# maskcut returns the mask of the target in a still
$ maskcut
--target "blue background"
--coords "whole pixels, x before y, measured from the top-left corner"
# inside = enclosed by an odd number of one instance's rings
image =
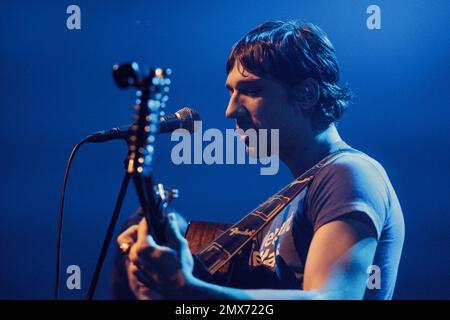
[[[449,183],[449,108],[450,92],[448,84],[450,47],[449,1],[293,1],[173,1],[2,1],[0,5],[0,103],[1,170],[0,235],[0,299],[51,299],[52,292],[59,191],[67,158],[74,144],[91,132],[130,122],[134,92],[118,90],[111,77],[111,68],[114,63],[133,60],[150,65],[169,66],[173,69],[171,95],[167,111],[173,112],[184,106],[196,107],[204,120],[204,127],[233,128],[235,123],[224,118],[228,95],[224,87],[226,57],[232,44],[251,28],[266,20],[303,18],[319,25],[327,32],[337,51],[343,81],[349,83],[356,96],[340,126],[342,136],[351,145],[368,153],[384,165],[401,200],[406,222],[406,238],[395,295],[397,299],[449,298]],[[120,141],[83,147],[75,159],[68,185],[63,237],[61,297],[68,299],[84,298],[123,173],[122,161],[126,153],[126,145]],[[170,159],[171,142],[168,135],[159,140],[155,165],[158,180],[181,190],[181,197],[173,205],[188,218],[232,222],[246,213],[292,179],[284,165],[276,176],[260,176],[258,165],[213,166],[200,165],[174,166]],[[65,267],[71,264],[80,265],[82,272],[82,291],[65,290]],[[81,30],[66,29],[66,7],[75,3],[81,7]],[[380,5],[382,14],[382,30],[368,30],[366,9],[371,4]],[[131,187],[121,217],[121,222],[136,209],[137,201]],[[97,298],[108,298],[108,275],[109,258],[97,291]]]

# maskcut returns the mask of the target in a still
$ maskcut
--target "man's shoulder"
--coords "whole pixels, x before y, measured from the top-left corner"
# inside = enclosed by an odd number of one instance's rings
[[[379,236],[391,209],[391,205],[395,200],[395,194],[390,183],[387,175],[380,163],[368,155],[357,150],[352,150],[349,152],[342,152],[335,157],[324,167],[315,176],[309,189],[306,201],[306,208],[308,208],[308,216],[313,225],[315,230],[326,223],[330,221],[351,213],[357,212],[366,214],[373,222]]]
[[[310,187],[310,193],[314,200],[315,196],[328,200],[339,202],[345,201],[349,202],[357,202],[363,200],[381,202],[388,203],[391,195],[392,187],[386,172],[381,164],[376,160],[365,153],[355,149],[338,153],[328,164],[321,168],[314,178]]]
[[[327,165],[321,170],[319,172],[317,176],[318,180],[326,179],[334,176],[340,179],[348,179],[361,181],[362,180],[369,184],[374,183],[382,183],[386,188],[389,183],[389,178],[384,168],[379,161],[365,153],[356,149],[352,148],[339,154]]]

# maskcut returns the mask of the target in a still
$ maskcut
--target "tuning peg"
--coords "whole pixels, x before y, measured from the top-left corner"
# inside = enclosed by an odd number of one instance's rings
[[[166,198],[167,196],[167,201],[170,202],[173,200],[178,198],[179,196],[179,190],[177,189],[169,189],[167,192]]]
[[[170,188],[166,188],[162,185],[164,184],[159,183],[158,185],[157,183],[157,192],[160,197],[162,201],[168,203],[175,199],[177,199],[179,195],[179,191],[178,189]]]

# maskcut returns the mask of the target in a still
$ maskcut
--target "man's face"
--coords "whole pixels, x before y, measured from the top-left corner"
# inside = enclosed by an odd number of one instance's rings
[[[259,77],[244,69],[238,61],[228,75],[226,82],[226,87],[230,94],[230,98],[226,113],[226,118],[236,119],[236,128],[245,130],[252,128],[256,130],[261,129],[280,129],[280,140],[283,139],[283,133],[288,131],[290,125],[295,121],[295,117],[294,106],[289,101],[286,88],[279,83],[273,80]],[[248,144],[248,140],[245,136],[242,139]]]

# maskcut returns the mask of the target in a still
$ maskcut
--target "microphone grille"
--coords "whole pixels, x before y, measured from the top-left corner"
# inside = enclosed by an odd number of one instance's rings
[[[187,121],[200,121],[201,119],[199,113],[194,109],[187,107],[183,107],[185,108],[180,109],[177,113],[179,117],[180,121],[184,122]]]
[[[200,121],[201,119],[199,113],[194,109],[186,107],[185,107],[176,112],[176,113],[182,125],[182,128],[186,129],[191,133],[195,132],[194,131],[194,121]]]

